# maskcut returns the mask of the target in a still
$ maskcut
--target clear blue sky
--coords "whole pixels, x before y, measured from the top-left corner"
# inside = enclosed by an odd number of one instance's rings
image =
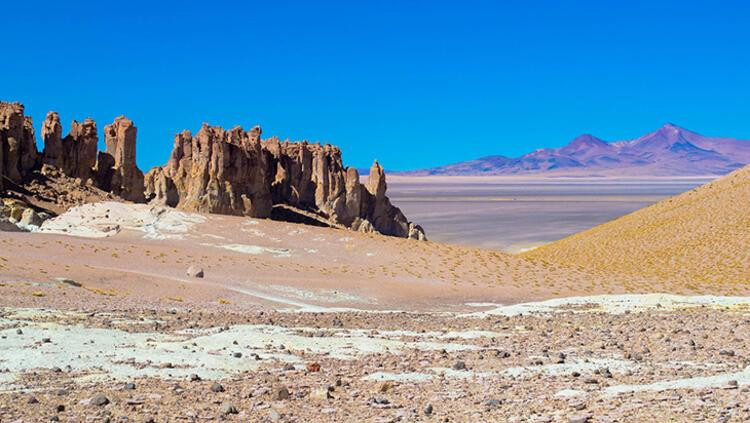
[[[750,138],[750,3],[737,1],[554,1],[458,2],[427,1],[327,2],[323,1],[201,2],[197,5],[157,1],[23,1],[3,3],[3,62],[0,71],[0,99],[24,102],[38,130],[47,110],[59,111],[67,134],[71,119],[96,118],[100,130],[116,116],[125,113],[139,126],[138,163],[144,169],[167,161],[174,133],[186,129],[196,132],[203,121],[224,126],[262,124],[265,136],[326,141],[342,147],[346,164],[364,168],[376,157],[389,169],[420,168],[493,154],[516,156],[539,147],[557,147],[584,131],[611,140],[636,137],[669,121],[704,134]]]

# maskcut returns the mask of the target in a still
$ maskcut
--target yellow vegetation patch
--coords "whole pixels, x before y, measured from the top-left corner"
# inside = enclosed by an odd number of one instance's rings
[[[83,288],[95,294],[106,296],[116,296],[116,293],[113,291],[96,288],[86,287]]]

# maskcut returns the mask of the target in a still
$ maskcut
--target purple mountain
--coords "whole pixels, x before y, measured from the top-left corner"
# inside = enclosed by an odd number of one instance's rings
[[[607,142],[588,134],[579,136],[563,147],[552,149],[540,149],[517,158],[510,158],[502,156],[491,156],[434,168],[407,172],[401,174],[420,175],[521,175],[542,173],[558,175],[585,176],[675,176],[722,175],[750,163],[750,142],[731,138],[706,137],[672,124],[666,124],[659,129],[634,140]]]

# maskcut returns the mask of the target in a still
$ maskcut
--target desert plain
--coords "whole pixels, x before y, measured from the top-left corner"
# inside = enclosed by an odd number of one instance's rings
[[[98,421],[121,422],[226,421],[430,421],[453,422],[496,421],[539,422],[738,421],[750,420],[750,299],[747,287],[747,201],[750,183],[746,169],[606,224],[520,254],[433,241],[420,241],[264,219],[188,212],[157,205],[105,201],[74,207],[30,232],[1,232],[0,245],[0,421]],[[683,260],[695,261],[690,248],[671,251],[668,258],[659,254],[661,246],[688,242],[694,233],[710,252],[724,239],[734,266],[722,255],[688,267]],[[715,280],[701,280],[700,268],[718,276]],[[659,239],[639,238],[646,226]],[[709,227],[690,221],[712,217]],[[723,220],[710,210],[721,205]],[[609,248],[599,254],[591,245]]]

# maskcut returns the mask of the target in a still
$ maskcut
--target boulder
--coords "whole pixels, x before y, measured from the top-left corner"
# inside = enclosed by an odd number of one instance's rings
[[[204,272],[202,268],[198,266],[192,265],[187,269],[187,276],[195,278],[203,278],[204,276]]]
[[[32,208],[28,208],[23,211],[21,218],[19,222],[20,226],[27,228],[31,226],[39,227],[42,223],[42,219]]]

